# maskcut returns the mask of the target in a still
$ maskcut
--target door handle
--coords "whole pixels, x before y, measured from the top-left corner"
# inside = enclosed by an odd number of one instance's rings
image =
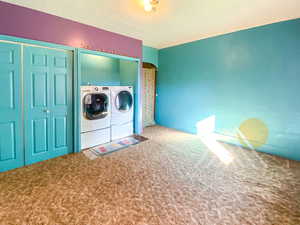
[[[51,112],[49,111],[51,110],[45,109],[42,111],[48,114]]]

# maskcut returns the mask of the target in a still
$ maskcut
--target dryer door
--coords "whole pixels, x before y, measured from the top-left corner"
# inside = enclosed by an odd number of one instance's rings
[[[128,91],[123,91],[125,90],[121,91],[120,91],[116,97],[115,102],[116,109],[120,111],[121,112],[127,112],[131,110],[133,103],[133,99],[132,94]]]
[[[92,94],[87,94],[83,99],[83,113],[86,119],[91,120],[96,120],[104,118],[108,115],[109,99],[107,95],[103,93],[90,93]]]

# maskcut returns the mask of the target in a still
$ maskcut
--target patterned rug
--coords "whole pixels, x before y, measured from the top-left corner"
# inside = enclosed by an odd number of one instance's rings
[[[133,136],[126,137],[112,142],[101,145],[88,149],[84,151],[83,152],[85,156],[92,160],[96,159],[97,157],[105,155],[113,152],[118,151],[122,149],[127,148],[133,145],[139,144],[141,142],[148,140],[148,139],[142,136],[137,135],[133,135]]]

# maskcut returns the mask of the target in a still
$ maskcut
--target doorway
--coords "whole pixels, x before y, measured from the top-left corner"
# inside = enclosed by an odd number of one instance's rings
[[[143,127],[146,127],[155,125],[155,110],[156,90],[156,68],[157,67],[152,64],[148,63],[143,63],[143,89],[142,87],[143,93]]]

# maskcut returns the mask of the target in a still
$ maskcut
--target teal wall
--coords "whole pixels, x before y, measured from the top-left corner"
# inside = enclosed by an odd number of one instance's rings
[[[138,63],[133,61],[123,60],[120,59],[119,69],[120,73],[120,85],[125,86],[136,86],[136,74],[138,70]]]
[[[134,61],[125,60],[121,59],[111,58],[104,56],[88,54],[81,54],[81,85],[95,85],[102,86],[100,85],[117,86],[136,86],[136,78],[138,70],[138,63]]]
[[[88,54],[82,54],[81,57],[81,85],[88,85],[88,84],[101,86],[110,85],[114,86],[115,85],[120,85],[119,59],[96,55]]]
[[[158,50],[154,48],[146,46],[143,46],[143,62],[151,63],[155,65],[157,68],[158,66]]]
[[[300,160],[300,103],[299,99],[300,73],[300,19],[296,19],[237,32],[159,50],[159,71],[157,79],[157,93],[156,120],[158,124],[192,133],[197,133],[196,123],[214,115],[216,120],[215,132],[230,137],[236,137],[238,128],[248,119],[255,118],[265,124],[268,133],[266,142],[262,142],[258,150],[297,160]],[[250,126],[250,130],[259,136],[265,136],[266,130],[260,127]]]
[[[134,117],[135,123],[135,131],[137,128],[138,120],[139,118],[137,117],[139,108],[142,105],[138,104],[139,100],[137,93],[138,87],[138,83],[137,76],[138,68],[139,64],[137,62],[125,60],[120,59],[120,85],[123,86],[133,86],[134,90],[134,108],[135,114],[134,112],[135,118]]]
[[[138,133],[139,117],[138,119],[139,109],[140,104],[137,92],[139,86],[137,78],[139,71],[139,63],[136,61],[131,61],[126,59],[122,59],[112,58],[105,56],[81,53],[80,55],[81,85],[86,85],[109,86],[133,86],[134,90],[134,96],[135,124],[135,132]]]

